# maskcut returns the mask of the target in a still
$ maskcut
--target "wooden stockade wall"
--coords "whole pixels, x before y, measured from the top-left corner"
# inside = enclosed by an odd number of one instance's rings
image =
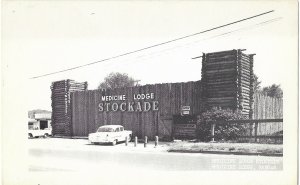
[[[78,91],[82,91],[87,89],[87,82],[82,83],[78,83],[73,80],[63,80],[61,81],[57,81],[52,83],[51,87],[52,95],[51,93],[52,105],[52,123],[51,121],[53,135],[58,136],[71,136],[72,134],[72,126],[71,128],[72,122],[71,118],[72,116],[72,108],[71,101],[70,92]]]
[[[254,119],[282,119],[283,117],[283,99],[281,98],[274,98],[257,93],[255,93],[254,96],[253,118]],[[260,123],[258,126],[258,135],[269,135],[277,133],[283,130],[283,123],[281,122],[276,122],[272,123],[268,122],[266,123]]]
[[[202,72],[203,102],[208,110],[209,108],[216,107],[229,108],[233,110],[237,110],[238,109],[242,111],[242,113],[250,117],[252,116],[253,94],[253,55],[247,55],[242,52],[242,50],[230,50],[228,51],[217,52],[211,53],[203,54],[202,67]]]
[[[179,83],[157,84],[133,87],[121,88],[110,90],[87,90],[87,83],[78,83],[72,80],[66,80],[53,82],[51,87],[52,93],[52,122],[53,134],[57,136],[86,136],[90,133],[95,131],[99,126],[111,124],[118,124],[123,125],[125,129],[132,130],[134,135],[141,137],[148,136],[151,140],[156,134],[161,138],[171,138],[174,131],[174,126],[176,115],[180,115],[182,106],[186,106],[190,107],[189,115],[194,116],[213,107],[229,108],[233,110],[240,110],[251,119],[282,118],[282,99],[277,99],[268,97],[253,93],[253,55],[244,54],[241,50],[231,50],[226,51],[203,54],[202,69],[202,81]],[[143,103],[149,101],[159,101],[158,110],[142,111],[99,111],[99,103],[104,103],[101,97],[110,95],[125,95],[127,100],[116,100],[112,101],[120,104],[126,102],[138,102]],[[282,131],[282,123],[268,123],[262,122],[258,127],[258,135],[268,135]],[[133,95],[138,94],[146,94],[148,93],[154,93],[154,99],[148,100],[133,100]],[[178,123],[177,127],[188,129],[192,129],[195,125],[179,125]]]
[[[122,125],[127,129],[133,131],[133,135],[140,137],[148,136],[151,140],[157,135],[161,138],[171,138],[172,132],[172,120],[173,115],[178,115],[181,111],[181,106],[187,105],[191,107],[191,114],[198,114],[202,111],[201,96],[201,84],[200,80],[195,82],[147,85],[134,87],[121,88],[110,90],[93,90],[77,92],[71,92],[73,110],[72,115],[72,123],[73,136],[86,136],[90,133],[95,132],[99,126],[111,124],[118,124]],[[159,101],[158,111],[136,111],[132,112],[124,111],[98,111],[98,104],[103,102],[100,97],[110,95],[125,95],[127,99],[124,101],[120,100],[112,101],[117,103],[128,102],[133,102],[133,94],[154,93],[154,101]],[[140,99],[139,102],[144,103]]]

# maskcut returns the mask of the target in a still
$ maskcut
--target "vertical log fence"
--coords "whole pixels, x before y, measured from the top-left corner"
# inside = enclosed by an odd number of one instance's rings
[[[269,123],[273,124],[278,123],[283,123],[283,119],[251,119],[247,120],[240,120],[220,121],[213,121],[209,122],[211,125],[211,142],[215,142],[215,130],[217,125],[224,124],[237,124],[235,123],[242,124],[250,124],[251,126],[250,132],[249,135],[238,136],[238,138],[243,138],[254,139],[254,142],[259,142],[259,139],[274,139],[276,144],[279,139],[282,140],[283,140],[283,130],[281,129],[275,130],[274,129],[272,134],[258,134],[258,132],[259,124],[264,123]],[[254,134],[253,132],[254,129]]]

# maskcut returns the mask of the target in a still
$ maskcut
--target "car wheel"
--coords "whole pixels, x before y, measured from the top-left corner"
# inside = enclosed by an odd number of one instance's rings
[[[50,136],[48,135],[50,134],[46,133],[44,134],[44,138],[46,138]]]
[[[115,146],[117,144],[117,140],[115,140],[112,142],[112,146]]]
[[[28,135],[29,138],[33,138],[33,136],[30,132]]]

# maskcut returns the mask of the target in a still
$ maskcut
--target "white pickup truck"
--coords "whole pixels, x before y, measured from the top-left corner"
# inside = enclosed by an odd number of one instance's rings
[[[52,135],[52,129],[50,128],[46,128],[42,130],[40,129],[28,129],[28,136],[29,138],[36,137],[47,137],[51,135]]]
[[[91,144],[104,143],[111,143],[112,145],[116,145],[117,143],[122,141],[126,141],[126,137],[128,142],[129,140],[130,142],[132,135],[132,131],[128,130],[124,130],[124,127],[120,125],[106,125],[98,128],[96,133],[90,133],[88,137],[88,139]]]

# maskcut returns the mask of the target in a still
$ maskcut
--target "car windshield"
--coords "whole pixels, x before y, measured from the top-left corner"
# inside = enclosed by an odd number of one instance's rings
[[[98,128],[97,132],[114,132],[114,129],[109,127],[102,127]]]

